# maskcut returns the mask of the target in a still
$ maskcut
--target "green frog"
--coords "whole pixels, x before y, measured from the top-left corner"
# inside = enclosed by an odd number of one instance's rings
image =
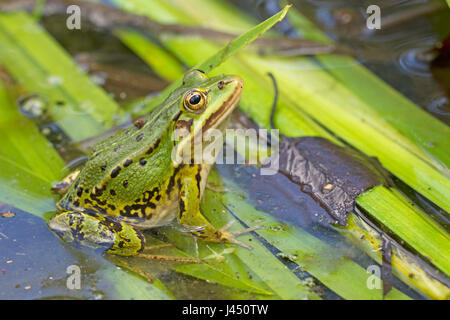
[[[70,242],[74,241],[90,247],[107,247],[106,251],[117,255],[128,256],[139,254],[145,248],[145,239],[140,230],[166,225],[175,219],[193,235],[206,241],[232,243],[246,246],[234,238],[242,232],[228,232],[229,225],[217,230],[202,214],[199,208],[201,199],[212,163],[203,161],[196,163],[193,158],[188,161],[175,161],[196,143],[198,135],[212,128],[223,130],[230,115],[239,102],[244,82],[240,77],[227,75],[209,78],[201,70],[192,70],[185,74],[182,85],[173,91],[163,103],[144,118],[95,146],[86,163],[82,169],[71,175],[72,182],[57,205],[59,213],[49,221],[49,227],[64,240]]]

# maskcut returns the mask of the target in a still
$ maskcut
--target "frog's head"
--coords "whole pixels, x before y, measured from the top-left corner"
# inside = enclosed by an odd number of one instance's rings
[[[183,77],[183,89],[179,105],[181,111],[179,116],[174,125],[174,132],[180,139],[177,144],[177,150],[178,156],[181,156],[182,150],[186,150],[186,146],[196,144],[202,141],[202,135],[214,129],[219,129],[223,130],[224,124],[238,104],[241,96],[243,85],[243,81],[240,77],[231,75],[225,75],[209,78],[201,70],[191,70]]]

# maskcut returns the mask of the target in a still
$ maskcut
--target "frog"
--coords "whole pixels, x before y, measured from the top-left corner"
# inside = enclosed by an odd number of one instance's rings
[[[70,184],[66,186],[63,195],[56,205],[58,213],[48,221],[48,227],[66,242],[76,242],[88,247],[97,248],[101,247],[106,252],[121,256],[132,256],[140,254],[145,248],[144,230],[167,225],[176,220],[190,234],[199,239],[210,242],[223,243],[232,243],[252,249],[235,238],[239,235],[254,230],[249,228],[239,232],[229,232],[230,223],[219,229],[215,228],[200,211],[200,203],[203,196],[209,172],[214,163],[193,159],[175,160],[189,152],[185,152],[196,143],[206,143],[195,138],[210,129],[225,130],[231,114],[238,104],[242,94],[243,79],[235,75],[224,75],[209,77],[201,70],[193,69],[185,74],[181,85],[172,91],[165,101],[147,115],[94,146],[83,167],[70,174]]]

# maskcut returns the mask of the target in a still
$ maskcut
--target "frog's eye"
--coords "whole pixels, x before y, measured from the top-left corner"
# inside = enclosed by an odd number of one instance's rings
[[[193,90],[189,92],[185,95],[184,102],[184,106],[187,110],[195,113],[199,113],[203,111],[203,110],[206,105],[206,98],[207,100],[206,94],[199,90]]]

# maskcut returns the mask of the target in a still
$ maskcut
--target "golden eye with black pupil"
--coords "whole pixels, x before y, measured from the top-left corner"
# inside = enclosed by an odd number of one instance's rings
[[[204,93],[202,91],[198,90],[194,90],[187,93],[184,99],[184,106],[187,110],[192,112],[197,113],[202,111],[206,104],[206,97]]]

